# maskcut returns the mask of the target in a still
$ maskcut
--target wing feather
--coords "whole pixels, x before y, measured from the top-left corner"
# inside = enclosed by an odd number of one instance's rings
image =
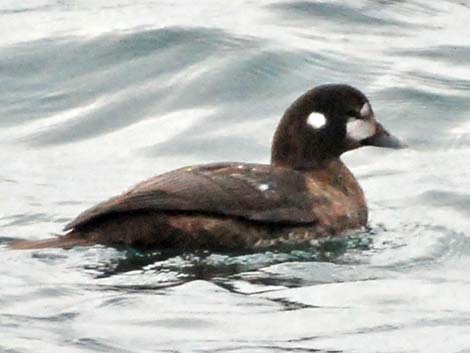
[[[65,226],[65,230],[82,227],[109,214],[146,210],[169,211],[188,211],[199,213],[239,217],[254,221],[273,223],[285,222],[294,223],[310,223],[315,222],[317,218],[313,211],[316,201],[307,190],[305,184],[305,176],[301,173],[287,169],[275,168],[269,165],[233,164],[215,164],[183,168],[154,177],[138,184],[128,191],[101,203],[85,211]]]

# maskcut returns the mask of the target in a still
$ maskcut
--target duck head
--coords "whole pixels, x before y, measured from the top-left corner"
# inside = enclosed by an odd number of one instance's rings
[[[400,140],[389,133],[376,119],[370,102],[362,92],[351,86],[339,84],[317,86],[294,101],[284,114],[278,126],[274,136],[272,148],[272,164],[297,169],[311,169],[320,167],[332,159],[337,159],[342,153],[365,146],[373,146],[389,148],[401,148],[406,147]]]

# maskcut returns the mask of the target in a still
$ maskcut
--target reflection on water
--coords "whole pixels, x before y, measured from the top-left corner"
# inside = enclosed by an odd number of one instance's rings
[[[399,352],[464,352],[468,350],[468,281],[469,250],[468,231],[470,127],[469,5],[451,0],[432,3],[421,0],[385,1],[283,1],[189,2],[69,1],[36,0],[26,5],[7,0],[0,3],[0,17],[5,26],[0,43],[0,142],[3,153],[0,174],[0,245],[12,239],[41,239],[60,233],[63,225],[84,208],[115,194],[145,178],[184,165],[224,160],[268,162],[271,136],[284,109],[301,93],[319,83],[344,82],[358,87],[368,95],[381,122],[412,147],[407,150],[393,152],[369,148],[350,153],[344,158],[363,186],[370,209],[370,229],[348,237],[315,243],[307,248],[279,248],[260,253],[237,254],[144,252],[129,248],[113,249],[99,246],[69,250],[13,251],[1,246],[0,351],[11,352]]]

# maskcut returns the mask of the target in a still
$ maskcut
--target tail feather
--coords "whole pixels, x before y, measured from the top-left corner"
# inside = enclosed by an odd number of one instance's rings
[[[69,234],[55,238],[51,238],[42,240],[20,240],[11,242],[8,246],[13,249],[23,250],[32,249],[54,248],[58,248],[69,249],[76,246],[87,246],[91,245],[89,240],[85,238],[81,237],[76,233],[69,233]]]

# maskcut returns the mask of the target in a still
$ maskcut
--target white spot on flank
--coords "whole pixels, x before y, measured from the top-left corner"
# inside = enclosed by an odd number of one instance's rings
[[[307,123],[311,126],[316,129],[318,129],[322,127],[326,124],[327,121],[324,115],[318,112],[314,112],[310,114],[307,120]]]
[[[269,189],[269,185],[267,184],[262,184],[258,186],[258,189],[262,191],[267,191]]]
[[[372,120],[366,120],[351,118],[347,124],[347,134],[349,138],[356,141],[360,141],[364,139],[368,138],[374,135],[376,130],[375,125]]]
[[[238,169],[242,169],[245,167],[242,165],[238,165],[237,167]]]

